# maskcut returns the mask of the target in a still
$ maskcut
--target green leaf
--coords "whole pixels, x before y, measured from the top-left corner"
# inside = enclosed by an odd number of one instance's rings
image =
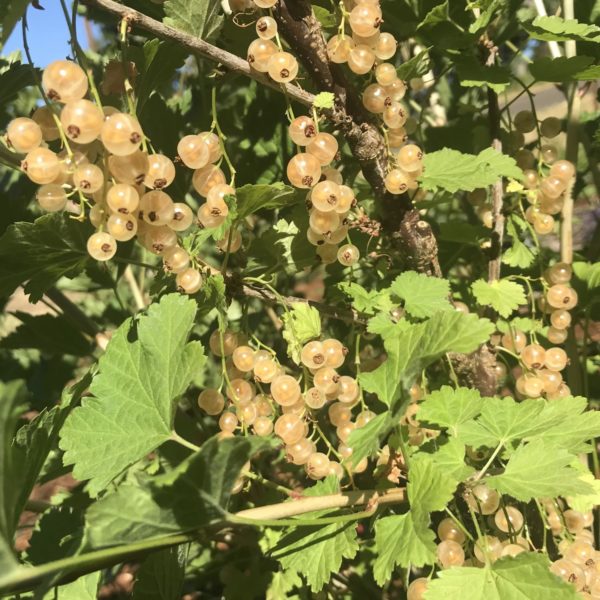
[[[291,571],[279,571],[274,574],[266,594],[266,600],[280,600],[288,598],[288,593],[291,592],[294,587],[302,587],[302,581],[298,573]]]
[[[378,585],[383,585],[390,577],[396,565],[407,568],[411,566],[420,567],[434,563],[436,559],[436,548],[434,532],[428,527],[428,516],[420,510],[411,510],[405,514],[390,516],[378,519],[375,524],[375,546],[377,557],[373,565],[373,575]]]
[[[367,290],[359,284],[354,282],[342,282],[337,284],[337,287],[348,296],[351,298],[352,307],[359,312],[372,315],[380,311],[390,311],[394,305],[390,298],[388,290]]]
[[[313,101],[313,107],[317,109],[333,109],[335,101],[335,95],[330,92],[319,92],[315,97]]]
[[[133,593],[133,600],[180,600],[185,574],[185,567],[188,553],[186,544],[167,548],[152,554],[146,558],[137,572]]]
[[[529,552],[513,557],[505,557],[484,568],[468,567],[456,567],[439,571],[436,578],[430,581],[424,596],[425,600],[494,600],[567,600],[575,600],[579,597],[573,586],[561,580],[549,570],[550,563],[546,555]]]
[[[72,582],[52,589],[43,595],[43,600],[96,600],[98,596],[98,590],[101,579],[102,572],[98,571],[80,577]]]
[[[431,60],[429,54],[431,47],[421,51],[413,57],[400,65],[397,69],[398,78],[404,81],[409,81],[414,78],[423,76],[431,69]]]
[[[564,450],[548,444],[542,440],[535,440],[527,444],[521,446],[514,452],[509,460],[503,473],[485,478],[486,483],[501,493],[510,495],[520,501],[528,501],[534,498],[563,496],[574,494],[586,494],[594,491],[591,486],[579,478],[579,473],[570,466],[575,457],[571,454]]]
[[[5,106],[16,99],[19,93],[26,88],[35,85],[35,71],[29,64],[23,64],[19,61],[15,61],[10,63],[8,67],[0,75],[0,106]]]
[[[390,407],[399,394],[401,384],[409,387],[417,374],[449,351],[467,353],[472,352],[488,339],[495,327],[488,319],[479,319],[476,315],[463,313],[456,311],[446,311],[437,314],[425,322],[414,324],[395,325],[390,331],[384,342],[388,356],[387,360],[374,371],[360,374],[359,379],[365,391],[377,394],[380,400]]]
[[[522,242],[517,231],[516,220],[512,215],[507,219],[507,231],[511,238],[512,245],[503,253],[502,258],[503,263],[516,268],[525,269],[529,268],[533,263],[539,251],[534,247],[530,248]]]
[[[87,238],[91,233],[91,225],[80,223],[72,219],[65,213],[50,213],[39,218],[33,223],[21,222],[11,225],[0,239],[0,296],[8,296],[20,285],[26,282],[24,292],[31,294],[30,299],[34,303],[40,300],[46,290],[53,286],[62,276],[73,277],[81,273],[90,261],[86,248]]]
[[[332,11],[317,5],[313,5],[312,8],[315,16],[321,25],[321,27],[325,29],[329,29],[336,28],[338,24],[337,21],[337,17],[334,11]]]
[[[439,312],[447,310],[454,310],[448,299],[450,292],[450,285],[447,280],[422,274],[413,271],[409,271],[402,274],[395,279],[390,288],[392,292],[404,301],[404,307],[407,313],[416,318],[428,318]]]
[[[496,65],[488,66],[484,65],[475,58],[468,56],[456,57],[456,71],[460,80],[461,85],[465,87],[479,87],[486,85],[492,89],[497,93],[504,91],[511,83],[510,76],[510,72],[507,68]]]
[[[496,12],[507,6],[507,0],[492,0],[486,8],[482,10],[479,17],[469,26],[469,33],[475,34],[480,32],[487,27],[494,17]]]
[[[554,82],[561,82],[573,80],[581,80],[594,79],[600,77],[600,67],[593,66],[594,60],[592,57],[584,56],[576,56],[572,57],[560,57],[554,58],[548,57],[544,57],[537,59],[529,65],[530,71],[537,81]]]
[[[143,477],[138,480],[121,484],[115,492],[104,496],[93,504],[86,512],[86,524],[85,537],[87,549],[99,549],[194,530],[223,517],[228,504],[232,488],[244,465],[255,452],[272,447],[272,442],[264,439],[236,437],[223,440],[213,437],[204,443],[199,452],[190,456],[174,470],[155,478]]]
[[[136,80],[137,96],[137,103],[136,107],[138,114],[142,113],[148,99],[153,91],[164,87],[170,90],[172,81],[176,74],[177,70],[183,66],[187,53],[176,44],[169,41],[161,41],[155,38],[146,42],[143,47],[144,63],[143,71]]]
[[[476,417],[482,409],[483,401],[479,392],[475,389],[460,387],[455,389],[449,386],[443,386],[440,390],[430,393],[419,406],[418,413],[418,420],[435,424],[448,429],[456,436],[460,425]]]
[[[394,328],[395,324],[390,314],[386,312],[381,312],[369,319],[367,326],[367,331],[372,334],[379,335],[383,338],[385,338],[389,331]]]
[[[570,41],[568,40],[593,42],[600,43],[600,27],[590,24],[580,23],[575,19],[571,19],[567,20],[557,16],[540,16],[532,21],[523,24],[529,35],[535,39],[546,41]]]
[[[506,279],[498,280],[489,283],[481,279],[472,284],[472,291],[478,303],[483,306],[490,306],[499,313],[500,316],[507,318],[520,306],[527,303],[527,298],[523,286],[515,282]]]
[[[236,189],[236,193],[238,212],[237,218],[242,219],[262,209],[269,209],[273,210],[290,206],[298,202],[303,198],[291,187],[279,182],[271,185],[262,184],[258,185],[247,184]]]
[[[592,473],[579,460],[575,460],[571,465],[579,474],[579,479],[590,486],[591,491],[587,493],[572,495],[567,498],[568,505],[572,509],[581,512],[591,511],[596,507],[600,505],[600,479],[596,479]]]
[[[465,481],[474,471],[475,469],[465,464],[465,446],[461,441],[456,438],[448,438],[438,437],[433,443],[429,442],[420,446],[417,455],[421,460],[429,460],[442,469],[442,471],[458,481]]]
[[[352,464],[357,465],[362,459],[373,455],[379,450],[382,436],[388,432],[393,426],[395,422],[389,411],[387,411],[378,415],[363,427],[358,428],[351,432],[348,444],[353,450],[352,457]]]
[[[478,448],[483,446],[494,447],[501,443],[505,445],[514,440],[523,439],[536,434],[548,427],[547,422],[540,417],[545,407],[544,401],[529,399],[519,403],[509,397],[501,399],[497,398],[487,398],[483,404],[481,414],[477,420],[470,421],[462,424],[458,433],[458,438],[468,445]]]
[[[16,25],[25,13],[30,2],[30,0],[9,0],[3,4],[3,14],[1,24],[0,46],[4,45],[10,36]]]
[[[224,18],[221,12],[221,4],[220,0],[166,0],[163,5],[165,14],[165,24],[183,31],[208,42],[213,42],[218,35],[223,25]]]
[[[89,340],[85,338],[78,328],[73,325],[65,316],[55,316],[48,314],[34,316],[28,313],[17,312],[13,315],[23,323],[18,328],[0,341],[0,347],[11,349],[34,348],[51,355],[56,354],[63,355],[88,356],[91,352],[91,345]]]
[[[288,355],[298,364],[300,364],[300,355],[303,345],[307,342],[321,335],[321,321],[319,311],[307,303],[297,302],[289,306],[291,307],[283,314],[282,319],[284,325],[282,334],[288,345]]]
[[[272,553],[272,557],[278,560],[285,571],[291,570],[302,574],[313,592],[319,592],[330,579],[331,573],[339,571],[344,558],[350,559],[355,556],[359,548],[357,539],[355,522],[348,522],[323,526],[300,526],[292,530],[280,539]],[[330,477],[303,492],[305,496],[316,496],[335,493],[339,491],[339,484],[335,477]],[[308,513],[305,517],[314,517],[321,516],[326,511],[319,511],[315,513]]]
[[[175,406],[174,401],[186,388],[194,375],[201,368],[204,358],[201,345],[197,342],[186,342],[194,322],[196,307],[194,301],[179,294],[171,294],[162,298],[159,303],[151,305],[146,314],[140,318],[135,329],[131,319],[124,322],[115,333],[99,363],[99,374],[95,376],[90,389],[92,397],[86,399],[71,413],[61,432],[60,447],[65,451],[64,464],[74,464],[74,476],[81,481],[90,480],[86,489],[94,497],[107,486],[121,472],[169,439],[172,435]],[[134,331],[137,339],[131,341]]]
[[[447,148],[434,152],[426,153],[423,160],[425,169],[420,179],[423,188],[432,191],[442,189],[453,193],[459,190],[470,191],[479,188],[484,188],[496,182],[502,177],[511,177],[517,179],[522,179],[522,172],[516,165],[514,159],[489,148],[476,155],[466,154]]]
[[[429,512],[443,510],[451,500],[458,484],[458,481],[445,472],[440,466],[429,460],[421,458],[417,453],[410,462],[409,481],[407,487],[407,493],[410,504],[413,509],[418,507],[422,511]]]

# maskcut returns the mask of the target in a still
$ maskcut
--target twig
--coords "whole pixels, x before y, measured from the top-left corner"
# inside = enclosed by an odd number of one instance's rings
[[[278,91],[284,89],[286,94],[296,101],[308,106],[312,105],[315,96],[292,84],[283,86],[271,80],[268,76],[251,69],[247,61],[235,55],[210,44],[200,39],[157,21],[133,9],[112,0],[82,0],[82,4],[108,12],[122,19],[126,19],[130,25],[138,27],[161,38],[173,41],[192,52],[222,65],[233,72],[238,73],[255,80],[262,84]]]
[[[492,195],[493,201],[492,206],[493,228],[491,253],[488,269],[488,281],[492,282],[500,279],[502,253],[505,219],[502,211],[503,205],[503,183],[501,177],[493,184]],[[492,137],[492,147],[501,154],[502,151],[502,143],[500,139],[500,113],[498,97],[495,91],[488,87],[488,98],[490,130]]]
[[[51,288],[46,291],[46,296],[52,300],[62,311],[66,317],[79,327],[81,331],[93,337],[100,332],[100,327],[86,315],[72,302],[61,292],[55,288]]]
[[[135,302],[138,310],[144,310],[146,307],[146,303],[137,282],[132,270],[131,265],[128,265],[124,272],[124,277],[129,287]]]

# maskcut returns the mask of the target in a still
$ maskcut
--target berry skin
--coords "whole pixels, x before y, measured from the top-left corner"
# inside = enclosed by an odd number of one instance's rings
[[[564,284],[568,283],[571,279],[572,275],[572,268],[569,264],[565,263],[557,263],[548,269],[546,277],[551,284]]]
[[[321,391],[314,387],[311,387],[304,395],[304,401],[307,406],[313,410],[317,410],[321,408],[326,404],[327,400],[326,396]]]
[[[327,395],[337,394],[340,389],[340,377],[336,371],[330,367],[326,366],[317,370],[314,375],[314,385],[318,390]]]
[[[406,110],[399,102],[390,102],[385,108],[383,112],[383,119],[386,125],[390,128],[397,129],[404,126],[408,117]],[[420,166],[420,161],[417,162]]]
[[[386,107],[386,103],[390,103],[391,101],[384,86],[377,84],[370,84],[365,90],[362,97],[363,103],[366,109],[373,113],[378,114],[383,113]]]
[[[104,178],[102,170],[94,164],[83,164],[76,169],[73,175],[73,181],[75,186],[83,192],[87,194],[92,194],[100,190],[104,184]]]
[[[286,445],[291,445],[296,443],[303,439],[306,433],[306,427],[304,421],[296,415],[292,413],[281,415],[275,422],[274,429],[275,434],[282,439]]]
[[[354,265],[359,260],[360,254],[358,248],[352,244],[346,244],[339,248],[337,255],[338,262],[344,266],[348,267]]]
[[[177,288],[182,292],[188,294],[193,294],[200,290],[202,286],[202,278],[200,273],[198,270],[191,268],[187,268],[177,274],[176,283]]]
[[[427,591],[428,579],[424,577],[413,580],[408,587],[407,594],[407,600],[423,600],[425,592]]]
[[[348,55],[348,60],[347,60],[349,68],[357,75],[364,75],[371,71],[375,61],[375,55],[373,51],[368,45],[360,44],[351,49]]]
[[[512,351],[518,354],[524,349],[527,344],[527,340],[526,336],[522,331],[518,330],[511,330],[503,335],[501,339],[502,346],[507,349]]]
[[[108,163],[109,170],[116,180],[120,183],[125,183],[131,185],[141,185],[144,181],[149,167],[148,156],[144,151],[137,151],[125,156],[109,156]]]
[[[271,394],[276,403],[282,406],[290,406],[296,403],[301,395],[300,387],[297,381],[290,375],[279,375],[272,380],[271,385]]]
[[[344,362],[347,350],[342,343],[335,339],[327,339],[322,344],[323,351],[325,356],[325,366],[336,369],[342,366]]]
[[[566,310],[559,309],[552,312],[550,318],[553,327],[560,330],[567,329],[571,325],[572,319],[571,314]]]
[[[318,211],[325,212],[333,211],[336,209],[340,199],[341,193],[340,186],[332,181],[325,180],[318,183],[312,190],[310,196],[313,205]]]
[[[211,164],[202,168],[195,170],[192,179],[193,188],[202,196],[206,198],[211,188],[217,185],[226,183],[226,177],[222,170],[216,166]]]
[[[248,346],[239,346],[233,351],[232,358],[233,362],[236,368],[243,372],[248,372],[253,370],[255,361],[254,357],[255,353],[253,349]]]
[[[108,117],[104,122],[101,132],[100,138],[106,149],[113,154],[120,156],[126,156],[131,154],[138,150],[143,138],[143,132],[139,123],[136,118],[124,113],[117,113]]]
[[[22,163],[21,166],[31,181],[41,185],[51,183],[57,178],[60,172],[60,164],[57,155],[47,148],[39,147],[29,152]]]
[[[287,175],[289,180],[295,187],[307,189],[311,188],[319,182],[321,175],[321,165],[319,160],[311,154],[307,153],[300,153],[291,158],[287,166]]]
[[[328,234],[338,228],[340,224],[340,219],[337,213],[333,212],[323,212],[313,209],[311,212],[309,219],[309,224],[312,230],[321,234]]]
[[[82,99],[88,91],[88,81],[84,71],[75,62],[64,60],[59,60],[53,62],[45,68],[42,77],[42,86],[49,99],[61,102],[66,103]]]
[[[393,169],[385,176],[385,184],[387,191],[396,195],[404,193],[408,190],[409,180],[408,176],[400,169]]]
[[[52,184],[41,185],[36,194],[36,198],[41,208],[49,212],[54,212],[62,210],[66,207],[67,201],[67,196],[65,190],[60,185]]]
[[[503,549],[502,544],[498,538],[494,536],[484,535],[475,542],[474,549],[474,556],[481,562],[486,562],[486,555],[492,563],[500,557]]]
[[[544,364],[546,351],[543,347],[537,344],[530,344],[524,348],[521,354],[521,359],[528,369],[540,369]]]
[[[178,273],[188,268],[190,262],[190,258],[188,254],[184,249],[177,246],[173,246],[165,250],[163,257],[163,268],[168,272]]]
[[[345,63],[347,62],[351,51],[355,45],[354,41],[350,37],[346,36],[342,37],[338,35],[334,35],[328,40],[327,49],[328,56],[331,62],[339,64]]]
[[[552,371],[562,371],[566,367],[568,360],[567,353],[561,348],[555,347],[547,350],[545,354],[545,366]]]
[[[396,54],[397,48],[397,41],[393,35],[389,33],[382,33],[379,37],[374,49],[377,59],[382,60],[387,60],[392,58]]]
[[[108,206],[111,211],[126,214],[131,214],[139,207],[139,195],[136,189],[132,185],[118,183],[112,186],[108,191],[106,197],[106,201]]]
[[[360,3],[351,12],[349,18],[349,23],[351,28],[354,33],[362,37],[368,37],[379,33],[379,28],[382,22],[382,15],[381,8],[374,4]]]
[[[148,169],[145,177],[144,184],[151,189],[162,189],[169,186],[173,181],[176,175],[174,163],[167,157],[161,154],[154,154],[149,156],[148,157]]]
[[[519,532],[523,525],[524,521],[522,513],[514,507],[510,506],[508,506],[499,509],[494,516],[494,521],[498,529],[504,533],[508,533],[512,530],[514,532]]]
[[[54,119],[54,111],[49,107],[45,105],[36,109],[31,117],[39,126],[42,132],[43,140],[47,142],[53,141],[59,138],[60,136],[59,130]]]
[[[210,153],[208,145],[204,143],[204,141],[200,135],[187,135],[180,140],[177,147],[177,151],[180,158],[187,167],[193,169],[199,169],[205,167],[209,162]]]
[[[475,511],[485,515],[493,514],[498,509],[500,498],[498,492],[490,488],[486,485],[481,483],[472,488],[471,493],[467,496],[466,501]]]
[[[321,166],[327,166],[333,161],[338,151],[339,146],[335,137],[329,133],[321,132],[312,138],[307,146],[306,152],[316,157],[319,161]]]
[[[275,44],[270,40],[259,39],[253,41],[248,48],[247,59],[251,67],[257,71],[265,73],[269,71],[269,61],[279,50],[276,44]]]
[[[453,566],[460,566],[464,563],[465,557],[464,551],[461,545],[455,541],[451,540],[444,540],[437,547],[437,551],[436,551],[439,562],[443,569],[449,568]]]
[[[270,57],[268,63],[268,73],[273,80],[279,83],[288,83],[297,77],[299,67],[296,58],[291,54],[287,52],[277,52]]]
[[[577,304],[578,297],[576,291],[563,284],[555,284],[547,291],[547,302],[551,307],[569,310],[573,309]]]
[[[101,133],[104,121],[104,114],[101,108],[85,98],[66,104],[63,109],[60,118],[63,129],[68,138],[80,144],[88,144],[95,140]]]
[[[536,128],[536,120],[532,112],[528,111],[521,111],[515,116],[514,121],[514,125],[517,131],[524,134],[531,132]]]
[[[19,153],[27,153],[39,147],[43,138],[43,133],[41,128],[35,120],[23,117],[14,119],[8,124],[7,131],[7,136],[9,144]]]
[[[423,155],[421,149],[415,145],[410,144],[401,148],[398,154],[398,164],[403,170],[410,173],[411,172],[417,171],[421,168]]]
[[[454,541],[462,545],[466,538],[462,530],[458,528],[454,521],[451,518],[447,517],[440,522],[437,528],[438,537],[441,541],[450,540]]]
[[[166,225],[172,221],[174,213],[173,203],[170,197],[165,193],[159,190],[155,190],[146,193],[141,197],[139,205],[140,210],[143,214],[143,219],[148,225],[159,226]]]
[[[301,352],[301,361],[307,368],[314,369],[324,366],[325,360],[324,348],[321,342],[317,341],[311,341],[304,345]]]
[[[380,64],[376,67],[375,72],[376,79],[379,84],[383,86],[387,86],[395,82],[398,78],[396,69],[393,64],[384,62]]]
[[[239,338],[237,333],[232,331],[225,331],[222,335],[222,348],[221,345],[221,336],[218,330],[214,330],[209,339],[209,346],[213,354],[218,357],[225,356],[231,356],[233,352],[239,345]]]
[[[258,36],[262,39],[266,39],[268,40],[273,38],[276,36],[278,28],[277,23],[272,17],[267,16],[263,16],[257,20],[256,25],[256,31]]]
[[[562,129],[562,125],[561,120],[555,117],[548,117],[541,122],[540,127],[541,133],[543,137],[550,138],[554,138],[560,133]]]
[[[568,161],[562,160],[558,161],[551,166],[550,172],[550,176],[555,177],[561,180],[566,183],[570,182],[576,175],[576,170],[574,165]]]
[[[253,430],[254,434],[261,437],[265,437],[270,436],[274,429],[272,420],[265,416],[258,416],[253,423]]]
[[[301,116],[294,119],[290,124],[288,130],[290,137],[295,144],[299,146],[305,146],[309,144],[311,140],[315,137],[317,133],[314,120],[307,116]]]
[[[235,414],[231,412],[224,412],[219,419],[219,427],[221,431],[226,432],[233,433],[238,426],[238,420]]]
[[[107,231],[118,241],[124,242],[130,240],[136,235],[138,227],[137,219],[131,215],[121,214],[117,213],[110,216],[107,221]]]
[[[308,459],[306,466],[307,475],[314,480],[322,479],[328,475],[330,463],[329,459],[325,454],[318,452],[314,452]]]
[[[214,416],[221,413],[224,409],[225,403],[223,395],[218,390],[209,388],[204,390],[199,394],[198,401],[198,406],[209,415]]]
[[[87,246],[87,250],[91,257],[99,261],[106,261],[111,259],[117,251],[117,244],[114,238],[110,234],[103,232],[97,232],[88,237]]]

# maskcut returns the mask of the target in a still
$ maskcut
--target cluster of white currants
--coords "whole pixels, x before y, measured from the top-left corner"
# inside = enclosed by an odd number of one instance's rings
[[[518,355],[523,369],[516,380],[516,391],[520,398],[536,398],[544,396],[551,400],[571,396],[571,390],[563,380],[561,373],[567,365],[568,357],[566,351],[557,346],[546,348],[536,342],[529,343],[525,332],[513,328],[502,336],[501,343],[503,347]],[[578,299],[576,291],[568,285],[572,275],[572,268],[567,263],[557,263],[546,271],[545,278],[549,285],[541,304],[542,309],[549,315],[550,325],[547,332],[547,339],[554,344],[565,343],[572,318],[569,311],[575,307]],[[507,374],[504,369],[500,376]]]
[[[294,119],[289,126],[289,135],[294,144],[305,150],[292,157],[287,166],[287,176],[293,186],[303,189],[308,189],[307,202],[310,214],[307,235],[309,242],[316,247],[316,252],[324,264],[329,264],[338,260],[343,266],[351,266],[359,260],[359,250],[351,242],[338,247],[344,239],[348,239],[348,223],[347,218],[356,203],[355,194],[349,186],[344,185],[340,171],[330,166],[338,152],[338,142],[334,136],[326,132],[320,132],[314,120],[307,116],[301,116]]]
[[[162,256],[165,270],[176,274],[176,284],[181,291],[194,294],[202,285],[201,272],[193,266],[194,260],[179,244],[178,234],[188,229],[194,221],[192,210],[184,202],[175,202],[164,190],[175,180],[176,170],[172,159],[158,153],[149,153],[140,147],[145,143],[144,134],[137,119],[110,106],[101,107],[84,97],[88,90],[88,80],[84,71],[75,62],[60,60],[52,63],[43,72],[42,85],[50,104],[37,109],[30,118],[15,118],[7,127],[6,143],[17,152],[25,154],[22,169],[32,181],[40,185],[36,197],[43,210],[54,212],[66,209],[69,198],[78,195],[82,219],[87,206],[90,221],[97,230],[87,241],[88,253],[96,260],[105,261],[115,256],[118,242],[125,242],[136,237],[139,243],[152,252]],[[221,141],[212,131],[197,134],[185,136],[178,144],[179,159],[188,167],[194,169],[193,187],[206,201],[198,210],[197,218],[201,226],[213,228],[222,224],[229,213],[225,197],[236,193],[227,183],[224,173],[216,164],[222,157]],[[216,244],[222,250],[237,251],[242,243],[239,231],[227,232]],[[61,138],[63,149],[56,153],[47,146]]]
[[[342,479],[346,473],[361,473],[369,466],[366,458],[353,468],[349,460],[353,449],[347,445],[351,431],[367,424],[376,414],[362,408],[353,421],[353,409],[360,406],[360,390],[357,381],[352,377],[338,374],[337,370],[343,366],[347,350],[340,341],[333,339],[309,342],[302,348],[301,357],[304,374],[297,377],[288,374],[270,351],[262,349],[256,350],[248,346],[243,335],[230,331],[222,333],[214,331],[208,343],[214,355],[225,358],[226,379],[225,396],[217,389],[204,389],[198,397],[198,406],[209,415],[218,416],[221,436],[231,436],[238,430],[261,436],[277,435],[284,443],[286,459],[295,465],[304,466],[307,476],[315,480],[321,479],[332,473]],[[338,446],[336,451],[331,442],[316,424],[320,410],[325,410],[330,423],[335,428]],[[320,442],[326,446],[327,452],[317,450]]]

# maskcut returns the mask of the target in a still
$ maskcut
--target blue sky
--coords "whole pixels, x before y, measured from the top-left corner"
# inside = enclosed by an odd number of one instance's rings
[[[60,4],[59,0],[41,0],[41,4],[46,9],[42,11],[30,7],[28,11],[28,32],[27,36],[32,57],[36,66],[43,67],[55,60],[63,58],[70,54],[68,30]],[[7,54],[15,50],[19,50],[23,53],[21,26],[19,22],[4,47],[2,53]],[[78,39],[83,49],[88,46],[82,17],[78,19],[77,28]],[[72,3],[68,2],[69,8]]]

